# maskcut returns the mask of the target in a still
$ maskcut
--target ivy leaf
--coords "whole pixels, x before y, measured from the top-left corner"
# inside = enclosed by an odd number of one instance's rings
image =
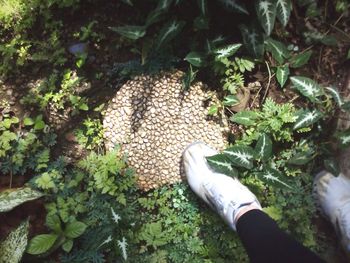
[[[216,58],[218,59],[225,58],[229,57],[236,53],[236,51],[243,45],[239,43],[236,44],[232,44],[219,48],[214,51],[214,54],[216,54]]]
[[[277,0],[276,3],[277,12],[276,13],[277,18],[285,28],[289,20],[290,15],[292,8],[292,1],[290,0]]]
[[[177,34],[181,31],[185,24],[185,23],[186,22],[173,20],[163,26],[163,27],[160,31],[155,43],[155,50],[158,50],[161,46],[175,38]]]
[[[38,235],[34,237],[34,238],[30,240],[27,250],[27,253],[34,255],[37,255],[42,254],[48,251],[54,244],[58,237],[58,235],[56,234],[41,234],[43,235]]]
[[[250,126],[255,124],[257,119],[258,119],[258,115],[256,112],[252,111],[240,111],[232,116],[230,119],[232,121],[246,126]]]
[[[0,194],[0,212],[6,212],[11,210],[19,205],[20,205],[26,202],[37,199],[43,196],[44,196],[44,194],[29,187],[21,187],[23,188],[18,188],[10,189],[3,191]]]
[[[265,40],[266,50],[270,52],[271,52],[272,56],[275,60],[281,64],[283,64],[285,58],[289,58],[290,57],[290,53],[286,46],[281,42],[271,39],[273,38],[269,38]]]
[[[68,223],[66,227],[65,226],[64,234],[69,238],[73,239],[78,237],[84,233],[87,227],[87,225],[82,222],[78,221],[73,221],[75,222]]]
[[[268,135],[264,134],[262,134],[259,138],[256,145],[255,149],[255,153],[256,151],[258,157],[265,161],[269,159],[272,155],[272,141]]]
[[[325,89],[331,93],[331,95],[335,101],[338,105],[340,108],[344,103],[338,91],[335,87],[326,87]]]
[[[219,0],[226,9],[236,12],[248,15],[249,13],[244,2],[245,1],[235,0]]]
[[[266,35],[270,35],[274,27],[275,20],[276,16],[276,2],[273,0],[257,0],[255,4],[256,12],[259,21],[265,31]]]
[[[241,32],[243,40],[243,43],[248,52],[257,58],[261,58],[263,56],[264,50],[264,36],[261,31],[257,26],[253,25],[247,26],[242,24],[242,25],[238,26]]]
[[[73,240],[70,239],[68,240],[62,245],[62,249],[66,252],[68,252],[66,253],[70,252],[73,246]]]
[[[24,253],[27,246],[28,240],[29,225],[29,221],[27,220],[23,222],[22,222],[16,229],[10,232],[10,233],[5,240],[0,243],[0,262],[7,263],[17,263],[21,262],[21,259]]]
[[[310,99],[311,103],[317,101],[317,97],[323,94],[323,90],[322,89],[316,82],[311,79],[310,79],[306,77],[294,76],[290,78],[290,79],[297,90],[306,97]]]
[[[127,25],[129,26],[111,27],[110,28],[111,30],[115,32],[116,32],[122,36],[123,36],[132,40],[136,40],[145,36],[146,32],[146,28],[143,26],[133,26]]]
[[[290,66],[293,68],[298,68],[304,66],[309,60],[312,54],[312,51],[310,50],[303,53],[298,54],[294,56],[290,59]]]
[[[293,127],[294,131],[295,130],[302,128],[307,127],[316,122],[322,117],[322,113],[316,109],[312,111],[311,111],[307,109],[305,110],[299,110],[296,114],[296,121]]]
[[[187,55],[184,59],[194,66],[199,67],[203,66],[205,63],[205,58],[204,54],[197,52],[194,51],[187,54]]]
[[[275,187],[280,188],[284,188],[293,189],[289,184],[287,178],[281,174],[278,170],[271,168],[266,168],[261,172],[257,172],[256,174],[259,179],[269,185]]]
[[[217,154],[217,155],[206,157],[207,161],[212,168],[218,172],[221,173],[231,176],[235,176],[237,175],[237,171],[236,169],[232,167],[232,163],[228,157],[224,154]]]
[[[276,76],[277,80],[281,87],[282,89],[285,84],[288,78],[290,73],[289,68],[286,64],[285,66],[283,66],[277,67]]]
[[[255,152],[254,151],[251,147],[247,146],[241,146],[235,145],[224,150],[223,152],[231,161],[234,165],[242,167],[249,169],[253,168],[253,161],[255,156]]]
[[[350,145],[350,129],[347,130],[339,132],[336,133],[335,136],[338,140],[340,145],[342,148],[346,147]]]
[[[223,105],[226,106],[233,106],[239,104],[239,99],[234,95],[227,95],[229,96],[224,97],[223,101]]]

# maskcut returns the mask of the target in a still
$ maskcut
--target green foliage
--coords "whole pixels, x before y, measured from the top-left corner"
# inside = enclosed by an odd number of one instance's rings
[[[79,144],[83,145],[86,149],[93,150],[97,150],[102,148],[103,142],[103,126],[100,120],[101,119],[92,119],[88,118],[83,121],[83,127],[75,131],[75,134]]]
[[[21,187],[23,188],[19,188],[7,190],[0,192],[0,212],[7,212],[20,205],[28,201],[34,200],[39,198],[43,196],[41,192],[34,190],[29,187]]]

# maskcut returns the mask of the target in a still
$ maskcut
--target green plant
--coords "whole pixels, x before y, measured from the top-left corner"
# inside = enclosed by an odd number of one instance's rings
[[[82,235],[85,231],[87,226],[83,222],[77,221],[73,221],[66,224],[62,227],[62,223],[60,218],[56,215],[48,215],[46,218],[46,224],[52,232],[48,234],[44,234],[38,235],[31,239],[28,244],[27,253],[35,255],[46,253],[50,253],[54,251],[61,246],[64,251],[68,252],[72,249],[73,245],[73,240],[77,238]]]
[[[75,134],[79,143],[85,147],[90,150],[97,150],[102,148],[103,142],[103,126],[100,120],[101,119],[92,119],[88,118],[83,121],[83,127],[75,131]]]

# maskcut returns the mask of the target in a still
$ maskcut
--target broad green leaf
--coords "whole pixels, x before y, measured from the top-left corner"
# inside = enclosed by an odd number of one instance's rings
[[[44,194],[38,191],[34,190],[29,187],[24,187],[20,188],[17,188],[6,190],[0,193],[0,212],[6,212],[11,210],[17,206],[29,201],[37,199],[43,196],[44,196]]]
[[[23,124],[26,126],[30,126],[34,124],[34,120],[32,118],[26,117],[25,119],[24,117]]]
[[[45,122],[42,120],[43,116],[42,115],[38,115],[35,120],[34,127],[35,130],[41,130],[45,128]]]
[[[199,67],[203,66],[205,63],[205,55],[201,53],[197,52],[191,52],[187,54],[187,55],[184,59],[194,66]]]
[[[161,46],[170,41],[178,35],[184,26],[186,22],[173,20],[163,26],[159,33],[155,43],[155,50],[158,50]]]
[[[314,81],[313,80],[306,77],[294,76],[289,78],[292,82],[294,87],[302,94],[306,97],[312,102],[316,102],[318,96],[323,95],[323,91],[321,87]]]
[[[78,237],[84,233],[87,227],[87,225],[82,222],[78,221],[73,221],[75,222],[68,223],[66,227],[65,226],[64,234],[69,238],[73,239]]]
[[[237,12],[239,13],[246,14],[248,15],[249,13],[246,7],[245,2],[244,0],[219,0],[225,8],[231,11]]]
[[[335,136],[338,140],[341,147],[346,147],[350,145],[350,129],[347,130],[343,131],[341,131],[336,133]]]
[[[271,168],[266,168],[261,172],[257,172],[256,174],[259,179],[269,185],[272,186],[280,188],[284,188],[293,189],[290,185],[286,177],[281,174],[278,170]]]
[[[61,223],[61,221],[59,217],[55,214],[48,214],[46,217],[46,225],[52,230],[56,233],[59,234],[62,232]]]
[[[233,106],[239,104],[239,102],[238,98],[234,95],[229,95],[225,97],[224,97],[223,101],[223,105],[226,106]]]
[[[255,150],[256,153],[258,157],[262,158],[261,159],[266,161],[267,160],[272,156],[272,141],[268,135],[264,134],[262,134],[259,138],[256,145]]]
[[[245,168],[249,169],[253,168],[253,161],[255,156],[255,152],[254,151],[251,147],[247,146],[239,146],[235,145],[224,150],[223,152],[231,161],[235,166],[245,167]]]
[[[221,173],[231,176],[235,176],[237,175],[237,171],[236,169],[232,167],[232,163],[228,157],[224,154],[217,154],[217,155],[206,157],[207,161],[212,168],[218,172]]]
[[[331,93],[331,95],[335,101],[338,105],[340,108],[344,103],[338,91],[335,87],[326,87],[325,90]]]
[[[68,240],[62,245],[62,249],[66,252],[68,252],[66,253],[70,252],[73,246],[73,240],[70,239]]]
[[[314,151],[310,150],[309,151],[303,152],[299,152],[293,155],[287,162],[288,164],[299,165],[304,165],[312,160],[314,156],[313,157]]]
[[[29,244],[26,252],[33,255],[37,255],[42,254],[48,251],[54,244],[58,237],[58,235],[54,234],[41,234],[43,235],[38,235],[29,241]]]
[[[110,27],[111,30],[115,32],[116,32],[122,36],[123,36],[132,40],[136,40],[143,37],[146,33],[146,28],[143,26],[121,26],[119,27]]]
[[[248,52],[257,58],[261,58],[263,56],[264,50],[264,36],[260,29],[257,26],[253,25],[247,26],[243,24],[239,26],[243,39],[243,43]]]
[[[290,57],[290,53],[286,46],[281,42],[271,39],[273,38],[269,38],[265,40],[266,50],[270,52],[271,52],[272,56],[279,64],[283,64],[285,58],[289,58]]]
[[[258,119],[258,115],[256,112],[252,111],[240,111],[232,116],[230,119],[232,121],[246,126],[250,126],[255,124],[257,119]]]
[[[27,246],[28,241],[28,237],[29,221],[27,220],[23,222],[16,228],[16,229],[10,232],[10,233],[5,240],[0,243],[0,262],[5,263],[17,263],[21,262],[21,259],[24,253]]]
[[[285,28],[289,20],[290,15],[292,8],[292,1],[290,0],[277,0],[276,3],[276,9],[277,7],[276,14],[277,18]]]
[[[226,58],[231,56],[236,53],[236,51],[243,45],[239,43],[237,44],[232,44],[219,48],[214,51],[214,55],[215,54],[217,59]]]
[[[309,60],[312,54],[312,51],[310,50],[303,53],[298,54],[294,56],[290,59],[290,67],[294,68],[298,68],[304,66]]]
[[[294,131],[295,130],[302,128],[307,127],[316,122],[322,117],[322,113],[316,109],[312,111],[311,111],[307,109],[305,110],[299,110],[296,114],[296,121],[293,127]]]
[[[264,30],[267,35],[270,35],[274,27],[275,20],[276,16],[276,2],[273,0],[256,0],[255,4],[256,12],[259,21]]]
[[[281,66],[277,68],[276,75],[277,80],[281,87],[283,88],[288,78],[290,73],[289,68],[286,64],[285,66]]]
[[[79,109],[84,111],[88,111],[89,109],[88,105],[86,103],[82,103],[79,105]]]

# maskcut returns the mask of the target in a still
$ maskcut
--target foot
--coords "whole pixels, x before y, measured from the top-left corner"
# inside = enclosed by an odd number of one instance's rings
[[[238,179],[227,176],[216,172],[211,169],[206,161],[206,157],[219,153],[214,150],[203,143],[198,142],[188,146],[183,153],[183,158],[185,173],[190,186],[192,190],[214,210],[218,212],[219,214],[232,229],[236,231],[236,223],[239,217],[250,210],[255,209],[261,209],[261,205],[252,192],[246,187],[240,183]]]
[[[326,218],[329,219],[335,228],[337,233],[341,239],[342,244],[346,251],[350,253],[350,179],[346,178],[342,173],[337,177],[333,176],[330,172],[322,171],[315,177],[314,184],[314,192],[316,200],[318,204],[319,208]]]

